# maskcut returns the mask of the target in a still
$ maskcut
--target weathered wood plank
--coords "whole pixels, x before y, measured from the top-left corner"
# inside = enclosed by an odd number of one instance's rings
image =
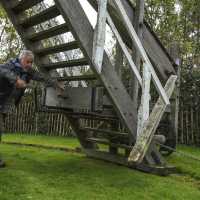
[[[143,60],[147,65],[151,73],[153,80],[155,86],[158,92],[165,102],[166,104],[170,104],[166,94],[159,79],[158,78],[152,65],[140,40],[137,35],[129,18],[128,15],[127,15],[123,5],[120,0],[115,0],[113,1],[118,10],[119,10],[121,18],[122,18],[125,25],[129,34],[130,35],[133,42],[134,42],[135,46],[138,50],[139,51],[141,56]]]
[[[111,146],[111,147],[122,148],[130,150],[132,149],[131,146],[124,144],[110,142],[110,141],[106,139],[98,138],[89,137],[88,139],[87,137],[87,141],[89,141],[95,143],[103,144]]]
[[[33,42],[46,39],[54,36],[59,35],[64,33],[69,32],[69,28],[66,23],[59,25],[40,32],[27,35],[26,36],[27,39],[31,40],[31,42]]]
[[[102,133],[108,136],[113,136],[123,138],[128,138],[128,134],[127,133],[123,133],[115,131],[103,129],[100,129],[88,127],[84,127],[83,129],[87,131],[95,132],[98,133]]]
[[[112,30],[116,37],[118,42],[119,42],[120,47],[121,45],[122,50],[124,53],[124,54],[128,61],[132,70],[134,73],[137,79],[141,86],[142,84],[142,79],[136,65],[135,65],[129,52],[119,34],[110,16],[109,15],[108,13],[107,18],[108,22]]]
[[[115,70],[120,78],[122,78],[122,74],[123,60],[124,57],[123,52],[121,48],[121,47],[117,41],[116,48],[115,63]]]
[[[53,54],[61,52],[68,51],[76,49],[80,48],[79,47],[79,46],[77,42],[78,41],[73,41],[68,43],[56,45],[51,47],[39,49],[35,50],[34,53],[40,56],[48,55],[49,54]]]
[[[136,0],[136,10],[134,20],[133,22],[135,30],[141,42],[143,43],[143,37],[142,37],[144,16],[144,0]],[[130,94],[132,98],[136,108],[138,107],[139,101],[138,103],[139,97],[139,84],[135,76],[131,76],[133,75],[131,73],[130,88]],[[133,50],[132,55],[134,62],[137,67],[137,68],[140,72],[141,66],[141,62],[142,60],[139,51],[133,45],[132,50]],[[135,110],[135,112],[138,119],[138,110]],[[138,128],[138,123],[137,125],[137,130]],[[137,134],[138,136],[138,133]]]
[[[92,53],[93,41],[90,40],[94,37],[94,32],[90,23],[87,18],[86,14],[85,14],[83,9],[78,1],[74,1],[72,5],[71,2],[62,0],[55,0],[56,4],[60,10],[65,20],[69,22],[69,24],[73,31],[72,31],[77,41],[79,41],[82,50],[85,56],[90,62],[90,66],[92,67],[93,71],[97,73],[97,75],[102,82],[106,89],[121,119],[127,128],[128,131],[131,136],[133,141],[135,140],[136,133],[133,131],[136,123],[136,119],[133,112],[130,108],[134,106],[131,99],[122,83],[109,60],[107,55],[104,51],[104,58],[103,62],[102,73],[99,75],[92,61]]]
[[[147,121],[149,117],[149,111],[150,107],[149,103],[150,99],[150,89],[151,77],[151,73],[148,66],[145,63],[143,66],[143,82],[142,89],[141,104],[139,108],[138,116],[138,120],[137,135],[138,136],[141,134],[145,124]]]
[[[141,163],[143,160],[144,156],[145,156],[151,142],[154,134],[161,119],[163,114],[165,111],[166,105],[163,101],[161,97],[160,96],[154,107],[149,117],[149,119],[145,126],[143,130],[143,133],[141,133],[136,142],[136,143],[131,152],[128,159],[129,162]],[[167,94],[168,98],[169,96],[169,99],[173,92],[175,87],[175,83],[177,78],[177,76],[173,75],[171,75],[167,82],[165,86],[165,90]]]
[[[25,19],[23,19],[18,23],[25,28],[27,28],[41,23],[56,17],[59,15],[60,15],[60,13],[56,6],[52,6],[43,11],[35,15]]]
[[[106,35],[106,25],[107,7],[107,0],[99,0],[98,3],[98,11],[97,22],[94,33],[93,46],[93,58],[92,56],[93,62],[94,62],[98,72],[101,73],[102,69],[102,65],[104,52],[104,48]]]
[[[167,175],[173,171],[174,173],[174,167],[162,166],[150,165],[142,163],[138,165],[128,163],[127,158],[123,156],[114,154],[111,154],[107,152],[103,152],[95,150],[88,149],[84,149],[84,151],[87,155],[89,157],[93,158],[100,159],[111,162],[116,163],[135,169],[139,170],[144,172],[151,173],[159,175]]]
[[[85,75],[75,76],[64,77],[60,77],[59,76],[58,81],[76,81],[87,80],[87,81],[91,80],[95,80],[98,78],[94,75],[93,74],[89,75]],[[88,97],[89,99],[89,96]]]
[[[65,61],[63,61],[52,63],[43,64],[39,65],[40,68],[49,70],[63,68],[71,67],[84,66],[89,64],[87,59],[85,58],[79,58],[81,59],[76,59]]]
[[[92,89],[91,87],[83,88],[75,87],[77,88],[65,88],[65,90],[62,96],[58,96],[56,91],[54,88],[50,87],[48,87],[47,89],[46,87],[45,100],[45,106],[49,107],[75,109],[86,109],[91,110],[92,106],[92,97],[91,99],[92,93]]]
[[[23,0],[19,1],[10,1],[14,3],[11,4],[11,8],[15,11],[14,12],[17,14],[26,10],[43,1],[44,0],[30,0],[32,1],[28,0]]]
[[[176,74],[174,67],[174,63],[172,59],[170,57],[166,50],[161,43],[156,35],[151,29],[147,23],[148,22],[144,21],[143,31],[142,36],[143,34],[143,44],[149,56],[155,67],[157,72],[159,72],[159,77],[162,77],[163,80],[167,80],[169,76],[169,74]],[[127,34],[126,29],[124,25],[120,16],[118,15],[117,10],[115,6],[112,1],[109,1],[108,8],[109,13],[111,16],[123,40],[130,49],[132,48],[132,44],[130,36]],[[127,0],[123,0],[122,2],[131,21],[134,21],[135,11],[134,7],[133,7],[129,4]],[[93,7],[93,8],[97,10],[97,1],[95,0],[88,0],[89,2]],[[154,49],[154,51],[151,50]]]

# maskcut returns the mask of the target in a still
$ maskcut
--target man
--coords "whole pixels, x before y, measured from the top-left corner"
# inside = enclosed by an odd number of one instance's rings
[[[32,52],[28,50],[23,50],[20,55],[19,58],[14,59],[7,63],[2,65],[0,65],[0,137],[1,137],[3,130],[5,118],[7,113],[11,112],[13,105],[16,106],[18,105],[20,101],[22,96],[23,96],[28,83],[32,80],[44,82],[47,84],[58,87],[57,81],[50,79],[46,78],[41,74],[33,69],[32,70],[32,65],[34,60],[34,56]],[[0,159],[0,167],[4,167],[5,163]]]

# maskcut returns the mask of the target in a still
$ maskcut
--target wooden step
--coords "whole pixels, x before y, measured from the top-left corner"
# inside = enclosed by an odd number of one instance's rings
[[[54,27],[47,30],[46,30],[36,33],[26,36],[26,38],[30,40],[32,42],[43,40],[54,36],[59,35],[64,33],[69,32],[69,28],[66,23],[59,25]]]
[[[122,133],[115,131],[108,130],[102,129],[98,129],[89,127],[85,127],[81,129],[83,130],[93,132],[100,133],[104,133],[105,135],[114,136],[122,138],[128,138],[128,133]]]
[[[28,0],[22,0],[19,2],[20,1],[15,1],[11,6],[11,7],[16,14],[17,14],[26,10],[30,8],[43,1],[44,0],[30,0],[32,1]]]
[[[77,119],[86,119],[91,120],[106,121],[117,121],[118,123],[119,119],[118,117],[113,115],[108,115],[107,113],[107,115],[103,113],[91,112],[73,112],[69,113],[65,113],[68,114],[74,118]]]
[[[60,15],[60,13],[56,6],[52,6],[41,12],[40,13],[26,19],[21,20],[19,23],[19,24],[25,28],[29,28],[30,27],[41,23],[47,21]]]
[[[78,49],[79,48],[78,43],[77,41],[72,41],[74,42],[70,42],[68,43],[62,44],[55,46],[47,48],[39,49],[33,52],[39,56],[45,56],[45,55],[57,53],[71,50],[76,49]]]
[[[94,75],[80,75],[82,76],[77,76],[63,77],[58,78],[58,81],[77,81],[86,80],[84,81],[88,80],[86,81],[92,80],[96,80],[96,76]]]
[[[131,146],[124,144],[110,142],[110,141],[106,139],[96,138],[90,137],[92,138],[88,138],[86,139],[87,141],[96,143],[108,145],[112,147],[124,148],[125,149],[131,150],[133,148]]]
[[[51,107],[40,107],[39,110],[39,112],[52,113],[61,113],[65,114],[70,117],[77,120],[84,119],[92,120],[103,121],[107,121],[118,122],[119,120],[119,118],[115,116],[111,115],[105,115],[98,113],[90,112],[86,113],[82,112],[76,112],[71,109],[67,109]]]
[[[79,59],[75,59],[66,61],[64,61],[53,63],[45,64],[38,67],[43,68],[44,68],[48,70],[58,69],[61,68],[65,68],[72,67],[81,66],[88,65],[88,63],[87,59],[83,58]]]

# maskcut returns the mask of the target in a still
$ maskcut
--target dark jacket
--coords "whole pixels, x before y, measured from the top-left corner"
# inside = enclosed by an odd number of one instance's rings
[[[24,94],[25,89],[19,89],[15,88],[15,85],[17,78],[18,77],[28,83],[32,80],[44,82],[48,82],[49,80],[46,78],[40,73],[32,69],[27,72],[23,70],[23,69],[20,64],[18,57],[17,59],[12,60],[6,64],[0,65],[0,112],[4,109],[4,105],[5,105],[7,101],[11,96],[11,94],[13,99],[14,97],[14,101],[15,105],[18,105],[20,101],[21,98]]]

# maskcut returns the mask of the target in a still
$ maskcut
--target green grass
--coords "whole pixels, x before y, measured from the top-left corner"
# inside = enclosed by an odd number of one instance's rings
[[[76,138],[68,137],[59,137],[53,136],[53,137],[41,135],[34,136],[34,135],[13,134],[12,134],[6,134],[2,136],[2,140],[5,142],[11,142],[27,144],[32,144],[48,146],[57,147],[73,148],[80,147],[80,145],[77,139]]]
[[[138,199],[153,200],[157,199],[162,200],[198,200],[200,197],[200,163],[180,156],[174,155],[169,158],[169,162],[177,166],[180,173],[165,177],[161,177],[144,173],[113,164],[97,160],[86,158],[84,154],[73,153],[54,150],[49,150],[41,148],[18,146],[14,145],[0,144],[0,151],[7,164],[6,168],[0,169],[0,200],[51,200],[127,200]],[[21,137],[28,143],[37,142],[38,140],[41,144],[52,145],[68,145],[72,147],[79,143],[75,140],[69,140],[66,138],[54,138],[42,136],[37,137],[12,135],[4,136],[3,140],[10,141],[15,138],[15,142]],[[200,149],[189,147],[181,146],[179,150],[190,153],[197,157],[200,155]]]

